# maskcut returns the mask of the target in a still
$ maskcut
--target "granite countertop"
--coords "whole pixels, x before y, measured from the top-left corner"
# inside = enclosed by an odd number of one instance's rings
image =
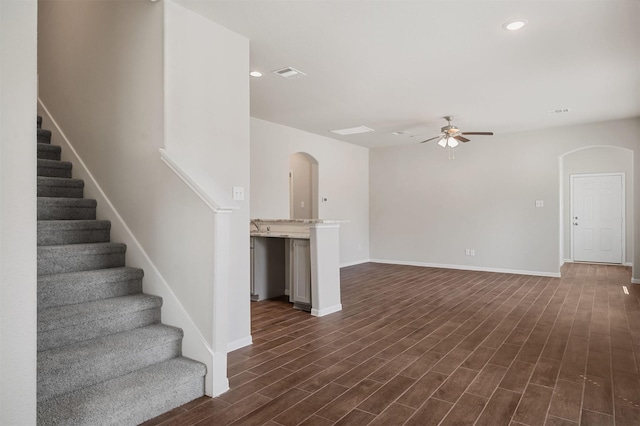
[[[250,220],[253,221],[263,223],[279,223],[286,224],[284,223],[301,224],[320,224],[324,223],[327,224],[331,224],[348,223],[348,220],[339,220],[317,219],[262,219],[256,218]]]
[[[261,237],[284,238],[288,238],[307,239],[311,238],[309,232],[299,232],[279,231],[254,231],[250,232],[250,237]]]

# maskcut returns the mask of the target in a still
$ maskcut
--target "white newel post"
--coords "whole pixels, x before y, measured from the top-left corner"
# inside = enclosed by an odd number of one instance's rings
[[[206,394],[214,396],[220,395],[229,389],[229,384],[227,376],[227,351],[228,329],[228,296],[230,260],[230,244],[231,210],[214,210],[214,246],[213,313],[213,371],[211,375],[211,382],[206,384]]]
[[[333,223],[318,223],[310,225],[311,288],[312,296],[312,307],[311,314],[315,316],[322,316],[342,310],[340,287],[339,240],[339,224]]]

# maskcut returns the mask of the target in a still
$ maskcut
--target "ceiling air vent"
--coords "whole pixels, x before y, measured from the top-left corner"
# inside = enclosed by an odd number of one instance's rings
[[[277,75],[287,79],[296,79],[306,75],[305,73],[292,67],[287,67],[273,71],[272,72]]]
[[[557,108],[559,109],[549,110],[546,112],[549,114],[564,114],[570,112],[570,109],[568,108]]]

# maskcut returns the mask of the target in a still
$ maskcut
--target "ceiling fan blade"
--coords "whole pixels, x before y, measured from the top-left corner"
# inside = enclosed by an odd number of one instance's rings
[[[420,142],[421,143],[429,142],[430,141],[441,138],[442,136],[440,135]]]
[[[459,136],[454,136],[455,139],[461,142],[468,142],[471,140],[469,139],[468,139],[462,136],[458,135]]]
[[[466,135],[492,135],[495,133],[491,132],[464,132],[461,134]]]

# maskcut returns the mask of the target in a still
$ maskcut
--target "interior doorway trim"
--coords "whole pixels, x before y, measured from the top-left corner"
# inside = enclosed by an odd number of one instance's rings
[[[584,173],[572,174],[569,176],[570,180],[570,192],[569,196],[570,206],[570,215],[572,219],[574,216],[574,178],[580,178],[618,176],[621,178],[621,213],[622,217],[621,226],[621,265],[625,265],[626,255],[626,203],[625,172],[614,172],[612,173]],[[570,240],[571,262],[575,261],[574,248],[574,227],[571,225],[570,232]]]

